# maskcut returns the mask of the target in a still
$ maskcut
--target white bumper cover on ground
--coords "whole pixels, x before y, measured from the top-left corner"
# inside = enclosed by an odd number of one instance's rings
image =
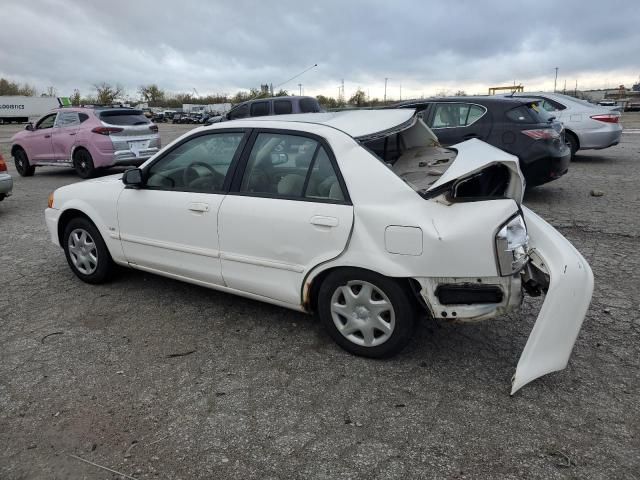
[[[565,369],[591,300],[593,288],[593,274],[587,262],[569,241],[550,225],[529,209],[522,207],[530,239],[530,247],[541,258],[550,277],[550,282],[544,302],[518,363],[517,368],[512,380],[512,394],[531,381],[546,374]]]

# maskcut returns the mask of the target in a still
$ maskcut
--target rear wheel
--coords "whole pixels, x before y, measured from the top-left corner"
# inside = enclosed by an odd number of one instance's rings
[[[25,151],[19,147],[14,153],[14,160],[16,168],[20,176],[26,177],[33,176],[35,172],[35,167],[31,165],[29,161]]]
[[[108,279],[114,270],[114,263],[104,242],[98,230],[87,218],[77,217],[69,221],[65,228],[63,239],[63,246],[68,263],[75,275],[85,282],[93,284],[102,283]]]
[[[573,133],[569,132],[565,132],[565,141],[571,152],[571,158],[573,159],[575,156],[579,148],[579,146],[577,138]]]
[[[318,295],[318,310],[320,318],[331,337],[345,350],[356,355],[374,358],[383,358],[397,354],[407,345],[413,335],[415,322],[415,304],[406,287],[397,281],[369,271],[352,268],[336,270],[327,276],[320,288]]]
[[[74,154],[73,160],[73,164],[76,171],[79,176],[84,179],[91,178],[95,173],[95,169],[93,161],[91,155],[87,150],[83,149],[78,149]]]

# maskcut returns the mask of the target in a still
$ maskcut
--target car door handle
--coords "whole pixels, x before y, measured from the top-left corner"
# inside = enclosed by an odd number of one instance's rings
[[[319,226],[334,227],[338,226],[339,222],[337,218],[333,217],[323,216],[318,215],[311,217],[310,222],[311,224]]]
[[[188,208],[190,211],[199,212],[208,212],[209,210],[209,205],[205,203],[195,202],[191,203],[190,203]]]
[[[44,134],[44,138],[49,138],[52,136],[50,134],[46,134],[45,136]]]
[[[71,132],[73,133],[69,133],[69,135],[73,135],[72,136],[77,134],[75,133],[77,132]]]

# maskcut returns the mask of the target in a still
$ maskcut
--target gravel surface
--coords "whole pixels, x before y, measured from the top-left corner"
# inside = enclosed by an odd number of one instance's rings
[[[126,474],[128,478],[341,479],[433,478],[640,479],[639,329],[640,325],[640,115],[625,115],[625,126],[638,130],[624,134],[620,145],[605,150],[580,153],[565,177],[527,193],[525,203],[559,229],[588,259],[596,276],[593,300],[567,369],[535,381],[510,398],[510,380],[542,300],[527,299],[520,313],[473,325],[453,325],[425,319],[408,349],[392,360],[376,361],[350,356],[335,345],[313,317],[137,271],[123,270],[112,283],[99,286],[84,285],[71,272],[60,249],[49,242],[43,216],[49,191],[79,179],[68,169],[40,168],[32,178],[20,178],[11,163],[15,194],[0,205],[0,479],[124,478],[83,460]],[[0,149],[8,161],[8,140],[20,125],[0,127]],[[163,143],[188,130],[189,126],[160,125]]]

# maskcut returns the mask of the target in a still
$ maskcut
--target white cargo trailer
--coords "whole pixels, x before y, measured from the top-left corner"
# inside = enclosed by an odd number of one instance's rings
[[[27,122],[35,119],[43,115],[52,109],[60,107],[66,104],[68,99],[64,98],[46,97],[12,96],[0,96],[0,124],[4,123],[19,122]]]

